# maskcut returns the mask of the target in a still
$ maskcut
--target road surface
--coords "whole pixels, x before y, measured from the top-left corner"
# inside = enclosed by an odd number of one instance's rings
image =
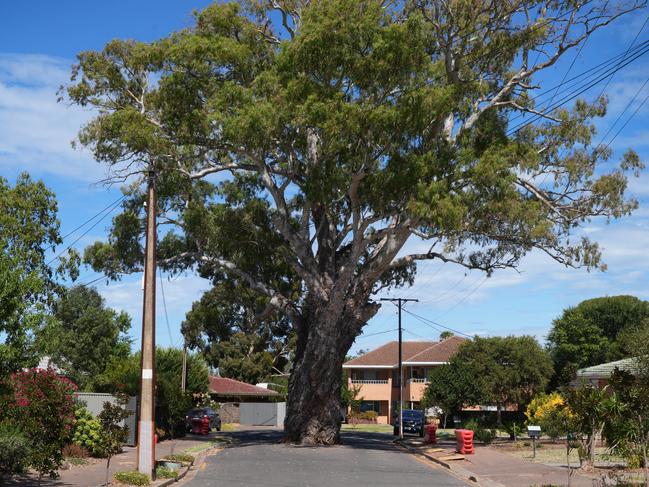
[[[306,447],[281,444],[281,432],[277,430],[257,430],[239,431],[232,434],[237,441],[217,455],[208,457],[193,478],[184,484],[189,487],[218,487],[222,486],[245,487],[267,486],[272,487],[326,487],[333,486],[356,487],[404,486],[413,487],[458,487],[468,485],[453,476],[444,468],[426,463],[392,444],[393,437],[387,434],[346,432],[342,434],[343,445],[328,447]]]

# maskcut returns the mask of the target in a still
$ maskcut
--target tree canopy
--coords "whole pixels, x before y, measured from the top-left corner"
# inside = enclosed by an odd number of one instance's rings
[[[617,360],[631,356],[635,354],[637,333],[649,327],[649,302],[641,300],[635,297],[622,295],[589,299],[563,311],[562,315],[553,321],[552,328],[548,336],[548,346],[555,365],[555,384],[564,384],[572,380],[577,369]]]
[[[182,325],[182,330],[189,348],[199,349],[210,366],[219,369],[220,375],[254,384],[268,380],[271,375],[285,372],[294,344],[290,339],[290,323],[287,317],[268,305],[268,299],[234,281],[220,281],[197,302],[193,306]]]
[[[95,378],[102,374],[113,357],[117,359],[126,359],[130,353],[130,339],[126,336],[131,324],[130,317],[124,312],[119,313],[105,306],[105,301],[95,289],[82,286],[75,286],[65,291],[54,305],[54,318],[42,332],[39,338],[45,351],[59,368],[82,389],[93,388]]]
[[[73,269],[76,261],[74,252],[58,263],[57,267],[51,267],[47,259],[48,252],[62,242],[57,215],[57,204],[55,196],[42,182],[33,180],[24,172],[17,179],[13,188],[4,178],[0,177],[0,364],[0,376],[24,367],[37,365],[38,352],[34,346],[35,334],[47,323],[49,310],[61,288],[55,278],[62,275],[67,270]]]
[[[427,404],[439,406],[447,413],[459,411],[463,406],[496,404],[498,410],[498,419],[500,423],[500,412],[508,405],[517,405],[519,410],[523,409],[537,393],[543,392],[552,374],[552,363],[548,354],[532,336],[509,336],[485,338],[477,337],[461,344],[457,352],[451,359],[449,364],[433,369],[425,395]]]
[[[193,26],[152,43],[112,40],[103,50],[80,53],[66,95],[75,104],[99,109],[97,116],[82,128],[78,140],[111,170],[111,182],[128,181],[129,200],[115,221],[108,242],[94,244],[85,255],[94,268],[113,276],[142,269],[142,247],[140,243],[144,173],[155,171],[161,223],[169,228],[159,244],[161,266],[176,271],[193,269],[216,282],[231,279],[268,298],[268,303],[289,318],[297,341],[290,382],[285,430],[288,440],[328,444],[337,441],[340,370],[345,354],[364,325],[380,308],[371,296],[382,288],[412,283],[417,260],[434,259],[488,272],[517,265],[525,254],[536,249],[567,266],[603,267],[597,245],[586,238],[570,238],[577,226],[593,217],[616,218],[630,213],[638,204],[625,196],[627,173],[643,166],[631,151],[614,164],[611,149],[594,144],[594,119],[606,114],[605,98],[546,111],[533,102],[537,76],[597,30],[642,6],[642,1],[588,3],[515,0],[485,6],[479,2],[400,2],[333,0],[311,2],[281,1],[214,4],[196,14]],[[510,121],[524,113],[538,122],[517,126]],[[423,241],[424,251],[407,252],[406,242]],[[609,161],[606,171],[598,168],[601,161]]]

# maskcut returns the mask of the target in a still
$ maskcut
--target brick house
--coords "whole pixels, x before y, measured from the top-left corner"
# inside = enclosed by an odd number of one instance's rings
[[[378,413],[377,421],[383,424],[392,423],[393,412],[399,400],[398,345],[398,341],[392,341],[348,362],[343,365],[349,387],[360,386],[359,397],[363,398],[361,405],[361,412],[372,410]],[[453,336],[441,341],[404,341],[402,345],[404,396],[404,408],[417,409],[426,386],[428,374],[432,368],[446,363],[457,352],[459,345],[466,339]]]

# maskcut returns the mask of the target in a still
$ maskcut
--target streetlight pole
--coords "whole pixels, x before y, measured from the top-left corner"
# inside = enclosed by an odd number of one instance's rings
[[[390,301],[398,307],[398,356],[399,378],[399,437],[402,441],[403,437],[403,377],[402,342],[402,307],[404,302],[418,302],[418,299],[398,298],[381,298],[380,301]]]
[[[137,457],[137,465],[138,471],[152,478],[155,462],[155,447],[154,436],[155,432],[154,419],[155,385],[155,308],[156,284],[156,211],[155,172],[150,169],[148,179],[146,241],[144,279],[143,313],[141,351],[141,373]]]

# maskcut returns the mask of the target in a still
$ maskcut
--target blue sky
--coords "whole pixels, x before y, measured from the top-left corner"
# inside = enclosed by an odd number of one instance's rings
[[[87,152],[72,149],[70,143],[81,125],[93,115],[89,112],[56,102],[56,88],[66,82],[77,52],[100,48],[114,37],[150,41],[191,24],[191,10],[207,6],[208,1],[125,1],[97,2],[32,0],[28,2],[5,2],[0,19],[0,174],[11,181],[23,170],[42,180],[58,194],[61,224],[64,235],[120,196],[118,188],[107,188],[96,183],[106,174]],[[604,273],[567,269],[536,253],[527,256],[518,270],[500,271],[490,278],[447,264],[428,262],[421,264],[415,286],[382,295],[420,298],[420,302],[407,305],[409,311],[470,335],[532,334],[543,340],[553,320],[566,307],[589,298],[606,295],[631,294],[649,300],[649,172],[630,182],[630,190],[642,203],[635,215],[609,224],[595,219],[582,230],[601,244],[608,271]],[[170,328],[168,332],[159,285],[157,340],[162,346],[181,343],[179,328],[186,311],[208,286],[205,281],[190,275],[163,280]],[[590,39],[570,70],[572,76],[626,49],[646,18],[648,11],[641,11]],[[608,115],[600,122],[600,134],[605,133],[645,80],[649,71],[649,54],[614,76],[606,90],[611,102]],[[133,319],[132,334],[138,346],[141,317],[140,276],[131,276],[118,283],[96,283],[110,306],[128,311]],[[631,146],[647,161],[649,138],[649,103],[642,107],[611,145],[617,154]],[[366,335],[396,329],[395,307],[386,305],[364,330]],[[440,332],[404,313],[405,339],[437,338]],[[560,81],[576,54],[572,52],[541,80],[548,86]],[[105,236],[112,214],[104,219],[74,246],[81,248]],[[397,336],[392,332],[360,337],[351,351],[373,347]],[[618,127],[649,93],[647,85]],[[86,283],[99,275],[85,268],[79,281]],[[640,33],[639,42],[649,38],[649,26]],[[599,93],[601,85],[584,95],[590,99]]]

